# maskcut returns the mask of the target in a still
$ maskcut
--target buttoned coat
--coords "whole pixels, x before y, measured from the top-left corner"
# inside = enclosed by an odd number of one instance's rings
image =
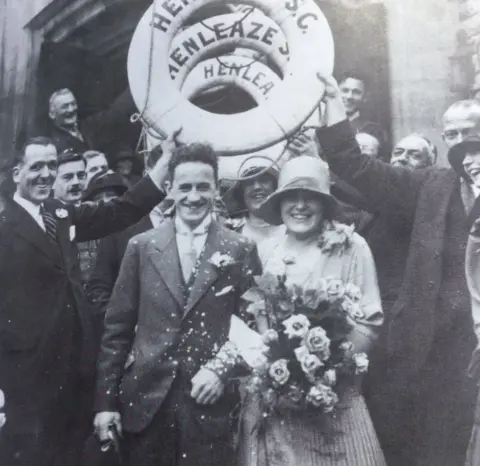
[[[124,430],[131,432],[140,432],[149,424],[157,412],[179,372],[189,381],[205,363],[214,357],[219,348],[227,341],[231,316],[240,311],[242,293],[252,285],[252,276],[260,274],[261,268],[255,244],[213,221],[210,226],[204,249],[199,258],[197,275],[187,299],[185,294],[173,220],[168,218],[159,227],[130,239],[106,314],[105,327],[97,369],[96,411],[120,411]],[[216,252],[232,258],[232,264],[224,266],[214,265],[210,260]],[[229,417],[224,411],[222,417]]]
[[[122,197],[106,203],[84,203],[76,207],[52,199],[45,202],[44,206],[57,221],[57,246],[50,242],[47,235],[25,209],[12,200],[1,214],[0,225],[0,280],[1,288],[0,311],[0,386],[5,392],[7,403],[7,411],[14,406],[33,411],[40,409],[59,393],[67,375],[72,370],[87,377],[93,377],[96,356],[92,323],[92,314],[85,297],[81,281],[76,241],[85,241],[105,236],[136,222],[156,205],[164,196],[147,177]],[[79,368],[71,368],[68,358],[72,351],[72,331],[80,334],[81,342]],[[68,324],[72,328],[64,328],[63,318],[68,307],[74,307],[78,319]]]

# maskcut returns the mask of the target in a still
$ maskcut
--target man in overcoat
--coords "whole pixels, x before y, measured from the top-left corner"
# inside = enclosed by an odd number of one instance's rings
[[[252,277],[262,272],[255,244],[222,226],[212,216],[218,181],[218,164],[215,152],[207,145],[193,144],[175,150],[170,167],[171,188],[169,192],[175,203],[175,217],[163,221],[158,227],[132,238],[128,245],[106,314],[105,327],[97,369],[97,379],[95,428],[101,440],[107,440],[112,425],[123,434],[129,466],[214,466],[228,466],[234,463],[232,412],[239,401],[229,379],[237,363],[236,356],[228,342],[231,316],[239,313],[242,294],[253,284]]]
[[[57,170],[57,152],[51,140],[41,137],[30,139],[15,160],[12,174],[17,189],[0,217],[0,387],[5,393],[7,422],[0,437],[0,464],[11,466],[65,466],[76,465],[83,441],[81,429],[92,410],[82,402],[93,380],[97,352],[91,310],[88,305],[82,287],[76,242],[94,239],[107,235],[136,222],[165,197],[160,189],[166,174],[167,157],[158,163],[156,170],[120,198],[109,202],[83,203],[77,206],[63,203],[50,197]]]
[[[473,420],[476,390],[475,384],[467,377],[467,369],[475,343],[468,292],[464,271],[465,249],[468,235],[467,216],[471,207],[471,186],[453,170],[433,168],[415,171],[391,166],[361,154],[346,117],[338,88],[333,78],[320,77],[326,85],[326,110],[324,116],[327,126],[319,130],[317,134],[332,171],[359,190],[364,195],[372,210],[381,212],[382,216],[407,228],[410,240],[403,283],[391,311],[391,321],[387,339],[387,372],[379,390],[383,390],[384,424],[377,428],[392,465],[434,466],[438,465],[455,466],[463,464]],[[456,132],[457,141],[471,133],[480,132],[480,119],[465,118],[461,130]],[[472,113],[473,102],[468,102],[469,115],[479,115],[478,110]]]

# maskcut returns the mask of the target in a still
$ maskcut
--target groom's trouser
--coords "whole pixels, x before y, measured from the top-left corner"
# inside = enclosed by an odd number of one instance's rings
[[[150,424],[140,433],[125,433],[125,445],[128,458],[128,466],[135,466],[231,466],[234,461],[233,434],[233,425],[230,415],[236,400],[224,395],[215,405],[199,405],[189,395],[191,388],[190,383],[178,379],[174,383],[163,403]]]

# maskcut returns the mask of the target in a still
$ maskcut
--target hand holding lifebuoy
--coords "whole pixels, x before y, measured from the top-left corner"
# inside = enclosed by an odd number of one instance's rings
[[[295,133],[316,108],[324,91],[324,87],[315,74],[319,71],[331,75],[333,68],[333,39],[325,17],[313,0],[241,0],[246,4],[256,7],[279,26],[288,41],[290,58],[281,83],[272,92],[268,100],[261,105],[242,113],[230,115],[218,115],[197,108],[184,97],[170,77],[169,68],[169,58],[172,41],[184,22],[198,9],[219,3],[219,0],[190,0],[186,6],[183,2],[157,2],[149,9],[141,20],[134,34],[129,51],[128,72],[132,94],[146,124],[155,129],[157,133],[170,132],[184,123],[182,138],[185,142],[207,141],[221,154],[228,155],[249,153],[269,146]],[[206,54],[200,53],[197,58],[201,60]]]

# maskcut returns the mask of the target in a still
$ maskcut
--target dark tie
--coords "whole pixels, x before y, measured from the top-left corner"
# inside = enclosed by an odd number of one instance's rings
[[[57,224],[55,219],[51,213],[44,209],[43,205],[40,211],[44,224],[47,236],[52,243],[57,244],[56,232],[57,234]]]

